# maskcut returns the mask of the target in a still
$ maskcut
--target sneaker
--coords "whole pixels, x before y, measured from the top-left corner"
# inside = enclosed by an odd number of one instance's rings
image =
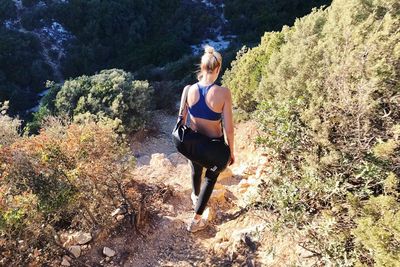
[[[195,208],[197,203],[198,197],[199,196],[196,196],[192,191],[191,198],[193,204],[193,208]]]
[[[187,228],[188,231],[193,233],[204,229],[207,227],[206,220],[202,219],[201,219],[197,221],[193,219],[192,219],[190,223]]]

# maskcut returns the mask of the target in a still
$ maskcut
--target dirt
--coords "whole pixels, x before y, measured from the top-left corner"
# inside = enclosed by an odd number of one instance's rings
[[[146,184],[151,192],[151,201],[143,204],[151,206],[153,211],[146,219],[145,223],[136,229],[126,221],[119,222],[118,226],[110,235],[98,240],[82,259],[90,266],[260,266],[311,266],[304,258],[305,252],[297,245],[301,237],[293,232],[283,233],[275,233],[271,226],[274,220],[274,216],[265,211],[248,209],[248,204],[257,197],[257,184],[267,175],[268,165],[268,154],[253,145],[253,140],[258,134],[256,124],[252,122],[243,123],[236,126],[235,137],[235,150],[236,162],[224,173],[219,178],[208,206],[208,227],[200,232],[190,233],[186,230],[186,225],[194,213],[190,196],[191,192],[190,169],[184,157],[176,153],[171,140],[170,133],[176,121],[175,117],[159,112],[154,117],[154,130],[139,133],[132,137],[131,142],[132,151],[137,158],[137,166],[134,176],[137,182]],[[116,256],[106,259],[102,254],[104,245],[116,251]],[[166,196],[157,198],[160,191],[171,193]]]

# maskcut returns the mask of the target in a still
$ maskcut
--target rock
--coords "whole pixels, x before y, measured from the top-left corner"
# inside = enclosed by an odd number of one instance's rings
[[[116,218],[117,221],[122,221],[125,217],[125,215],[117,215]]]
[[[248,183],[247,179],[242,179],[239,183],[239,185],[238,183],[239,188],[246,188],[250,186],[249,181]]]
[[[215,190],[225,189],[225,186],[219,183],[216,183],[214,187],[214,191]]]
[[[187,164],[188,160],[182,155],[179,153],[173,153],[169,155],[168,158],[173,165],[175,166],[179,164]]]
[[[136,159],[138,167],[139,166],[148,165],[150,164],[150,160],[151,160],[150,156],[146,155],[139,157]]]
[[[103,250],[103,254],[108,257],[112,257],[115,256],[116,252],[113,250],[107,247],[104,247]]]
[[[165,206],[166,210],[170,213],[175,213],[175,207],[173,205],[165,204]]]
[[[249,178],[247,181],[250,185],[255,186],[253,185],[257,185],[259,180],[253,177]]]
[[[254,252],[257,248],[257,244],[253,241],[252,237],[248,234],[244,234],[243,238],[242,236],[242,242],[243,240],[245,244],[249,247],[252,252]]]
[[[151,155],[150,165],[154,167],[161,168],[171,168],[172,166],[172,164],[170,160],[165,157],[165,154],[161,153],[156,153]]]
[[[246,259],[246,266],[249,267],[254,267],[255,266],[255,262],[254,259],[253,259],[250,257]]]
[[[115,210],[112,212],[111,216],[114,217],[117,215],[119,215],[127,213],[127,210],[125,206],[126,205],[119,207]]]
[[[90,233],[87,233],[79,232],[75,234],[74,237],[75,243],[76,241],[79,245],[83,245],[91,241],[92,239],[92,237]]]
[[[233,173],[231,169],[230,168],[226,168],[218,177],[218,181],[221,182],[232,177],[233,175]]]
[[[70,258],[66,256],[64,256],[61,263],[62,266],[71,266],[71,265],[68,259]]]
[[[68,233],[65,232],[60,234],[60,243],[62,243],[64,247],[68,247],[72,245],[73,245],[74,241],[74,239],[73,235],[72,235]]]
[[[259,166],[256,171],[256,174],[255,174],[257,178],[263,177],[262,176],[265,172],[264,168],[266,167],[262,166]]]
[[[69,250],[77,259],[81,254],[81,247],[79,246],[71,246],[69,249]]]
[[[225,198],[226,190],[227,189],[221,189],[217,190],[213,190],[211,197],[213,202],[218,202],[223,203],[227,200]]]
[[[226,255],[228,249],[230,245],[230,243],[228,242],[221,242],[223,243],[218,243],[214,245],[214,252],[219,255]]]
[[[239,193],[243,194],[243,193],[247,192],[248,187],[241,187],[243,188],[239,188]]]
[[[258,243],[260,240],[260,235],[259,233],[263,231],[265,229],[265,225],[263,224],[259,224],[257,225],[251,226],[243,229],[234,231],[232,234],[231,238],[233,242],[233,247],[240,247],[242,244],[246,246],[253,252],[257,249]]]

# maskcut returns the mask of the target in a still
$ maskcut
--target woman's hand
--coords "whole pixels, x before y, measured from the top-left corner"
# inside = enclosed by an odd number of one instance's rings
[[[232,153],[230,157],[229,167],[230,166],[233,164],[234,164],[235,160],[235,157],[233,153]]]

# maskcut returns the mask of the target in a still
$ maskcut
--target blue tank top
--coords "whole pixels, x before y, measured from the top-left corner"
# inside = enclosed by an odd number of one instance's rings
[[[189,113],[194,117],[199,118],[216,121],[221,119],[221,113],[217,113],[212,110],[207,106],[205,98],[207,94],[210,89],[214,84],[214,83],[208,86],[201,86],[201,85],[197,83],[200,97],[198,101],[191,107],[189,107]]]

